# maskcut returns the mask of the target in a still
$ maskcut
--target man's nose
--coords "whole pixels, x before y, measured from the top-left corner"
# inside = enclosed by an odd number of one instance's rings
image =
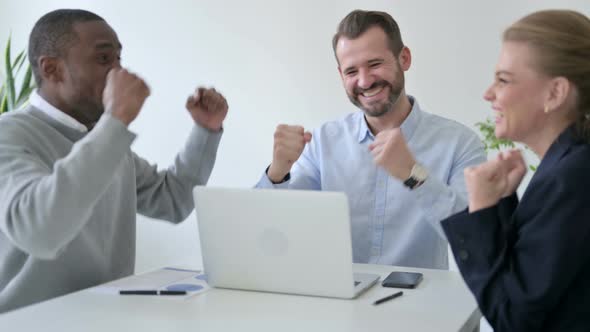
[[[375,78],[368,71],[362,70],[360,72],[359,70],[359,75],[357,84],[359,88],[363,89],[367,89],[371,87],[375,81]]]
[[[113,63],[112,68],[120,69],[121,67],[121,62],[120,58],[117,58]]]

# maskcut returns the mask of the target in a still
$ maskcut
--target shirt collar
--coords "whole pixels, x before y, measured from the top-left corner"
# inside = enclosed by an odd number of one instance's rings
[[[408,95],[408,98],[412,106],[411,111],[403,122],[400,127],[405,136],[406,141],[410,140],[417,127],[422,114],[420,107],[416,99],[412,96]],[[368,138],[374,139],[374,135],[370,131],[363,112],[359,112],[360,115],[358,121],[358,142],[361,143]]]
[[[361,143],[368,137],[373,138],[373,135],[370,131],[363,112],[358,112],[359,116],[358,123],[358,142]]]
[[[39,95],[36,90],[31,93],[29,100],[29,104],[41,111],[51,118],[60,123],[68,127],[80,132],[84,133],[88,132],[88,128],[64,112],[60,110],[52,105]]]

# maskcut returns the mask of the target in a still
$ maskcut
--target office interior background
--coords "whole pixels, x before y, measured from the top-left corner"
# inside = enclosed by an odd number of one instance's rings
[[[536,10],[550,8],[571,8],[590,16],[590,0],[507,0],[485,1],[461,0],[437,1],[415,0],[349,0],[329,1],[307,0],[290,1],[236,0],[205,1],[197,0],[140,1],[88,0],[0,0],[0,45],[5,45],[8,35],[12,34],[13,54],[25,47],[33,24],[43,14],[56,8],[83,8],[101,15],[116,31],[123,45],[122,64],[145,79],[153,91],[131,129],[139,135],[133,146],[134,151],[161,167],[168,167],[187,136],[193,122],[184,107],[185,99],[197,85],[213,86],[225,95],[230,105],[230,111],[224,126],[224,134],[209,185],[220,186],[252,187],[271,161],[274,129],[278,123],[297,124],[313,129],[328,121],[357,110],[348,100],[341,83],[330,41],[338,23],[349,11],[357,8],[387,11],[398,21],[405,44],[412,50],[412,66],[406,74],[406,92],[414,96],[426,111],[456,120],[476,130],[475,123],[492,116],[491,107],[481,96],[492,81],[503,29],[522,16]],[[139,216],[138,224],[136,272],[181,262],[200,268],[202,263],[195,214],[177,226]]]

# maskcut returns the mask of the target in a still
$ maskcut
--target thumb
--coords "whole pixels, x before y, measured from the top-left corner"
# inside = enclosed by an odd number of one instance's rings
[[[189,108],[190,108],[197,105],[199,101],[200,95],[197,91],[189,96],[188,97],[186,103],[186,107]]]
[[[201,97],[202,93],[202,88],[199,88],[198,90],[194,92],[191,96],[192,97],[192,101],[194,104],[198,103]]]
[[[310,142],[312,138],[312,134],[311,133],[306,131],[304,134],[304,139],[305,143],[309,143]]]
[[[111,68],[107,74],[107,77],[111,77],[117,73],[123,70],[122,68],[112,67],[114,68]]]
[[[465,168],[463,172],[466,177],[471,175],[472,174],[476,171],[477,166],[469,166]]]
[[[106,76],[105,87],[109,86],[113,84],[115,74],[117,73],[117,69],[116,68],[112,68],[107,74]]]

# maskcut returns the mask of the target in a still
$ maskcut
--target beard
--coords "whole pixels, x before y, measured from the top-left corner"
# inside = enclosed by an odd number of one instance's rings
[[[70,69],[68,71],[70,79],[70,85],[66,99],[67,104],[69,109],[67,113],[79,122],[89,128],[92,128],[100,118],[104,112],[104,107],[102,101],[102,91],[105,87],[100,88],[100,94],[97,90],[96,84],[91,80],[86,77],[75,75],[75,70]]]
[[[104,108],[102,102],[97,100],[95,96],[79,94],[74,97],[71,103],[71,110],[73,114],[71,114],[75,119],[89,128],[93,127],[100,118],[104,111]]]
[[[401,94],[404,86],[404,77],[403,74],[396,78],[397,85],[384,80],[376,81],[368,89],[362,89],[357,87],[354,89],[352,94],[347,94],[350,101],[368,116],[375,117],[381,117],[393,109]],[[385,88],[389,87],[389,94],[386,100],[373,103],[368,106],[363,105],[359,99],[359,95],[364,92],[379,87]]]

